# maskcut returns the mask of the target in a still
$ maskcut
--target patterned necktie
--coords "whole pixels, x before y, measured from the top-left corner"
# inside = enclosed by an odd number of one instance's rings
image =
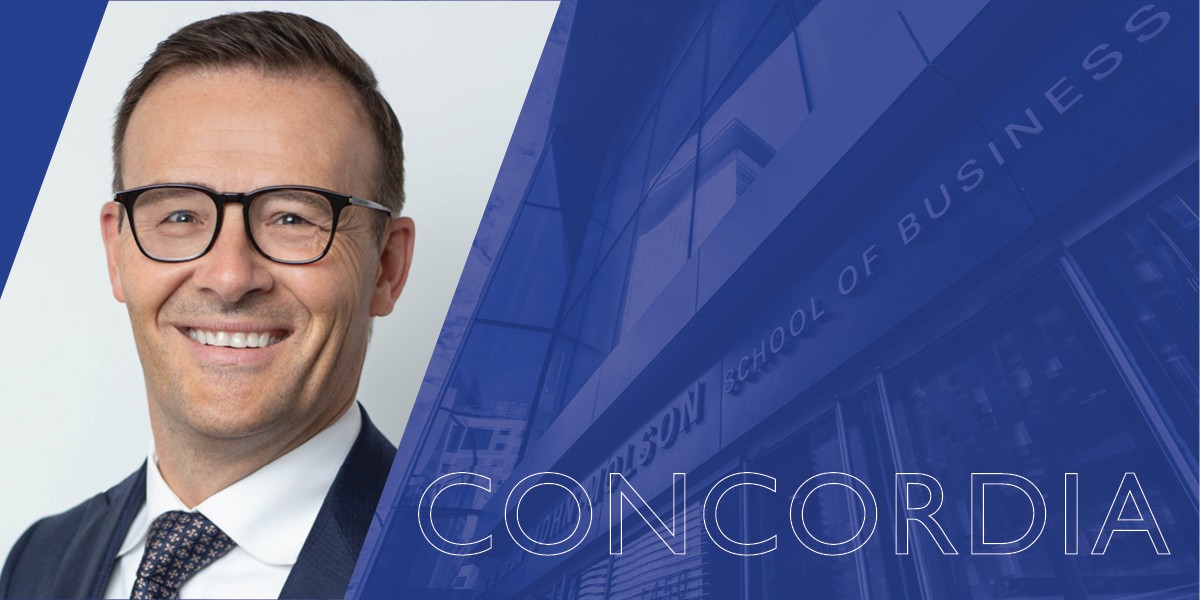
[[[131,594],[132,600],[159,599],[177,599],[180,587],[186,579],[225,554],[235,546],[234,542],[214,524],[201,514],[178,511],[168,511],[155,519],[147,536],[146,546]]]

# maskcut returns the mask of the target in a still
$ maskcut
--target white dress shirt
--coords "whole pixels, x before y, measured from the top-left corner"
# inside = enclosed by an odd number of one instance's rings
[[[294,450],[213,495],[190,510],[204,515],[237,544],[233,549],[186,580],[179,590],[180,598],[277,598],[297,558],[336,475],[361,430],[361,412],[355,403],[337,421]],[[189,511],[165,482],[157,467],[157,457],[152,441],[147,465],[145,502],[135,516],[121,547],[105,592],[106,598],[129,598],[143,554],[148,531],[155,518],[168,510]]]

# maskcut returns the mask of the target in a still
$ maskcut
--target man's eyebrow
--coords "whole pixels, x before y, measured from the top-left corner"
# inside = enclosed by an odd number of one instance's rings
[[[299,201],[312,204],[325,205],[327,200],[321,195],[309,190],[290,188],[283,188],[281,189],[272,191],[269,195],[275,197],[282,197],[291,200]]]
[[[215,190],[216,189],[207,184],[195,181],[187,180],[180,181],[180,180],[159,179],[139,187],[146,187],[154,185],[186,185],[200,187],[207,189],[211,189]]]

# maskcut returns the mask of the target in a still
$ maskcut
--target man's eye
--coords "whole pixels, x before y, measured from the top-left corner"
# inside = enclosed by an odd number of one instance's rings
[[[163,220],[164,223],[181,224],[192,224],[198,222],[198,220],[195,214],[189,211],[176,211],[167,215]]]
[[[273,222],[278,225],[287,225],[296,226],[311,225],[309,221],[298,215],[290,213],[286,213],[278,216]]]

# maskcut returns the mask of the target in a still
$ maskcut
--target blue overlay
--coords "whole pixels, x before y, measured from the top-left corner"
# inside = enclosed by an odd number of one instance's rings
[[[1197,593],[1197,5],[1193,2],[1081,2],[782,0],[583,0],[563,2],[347,597],[580,599],[719,598],[1194,598]]]

